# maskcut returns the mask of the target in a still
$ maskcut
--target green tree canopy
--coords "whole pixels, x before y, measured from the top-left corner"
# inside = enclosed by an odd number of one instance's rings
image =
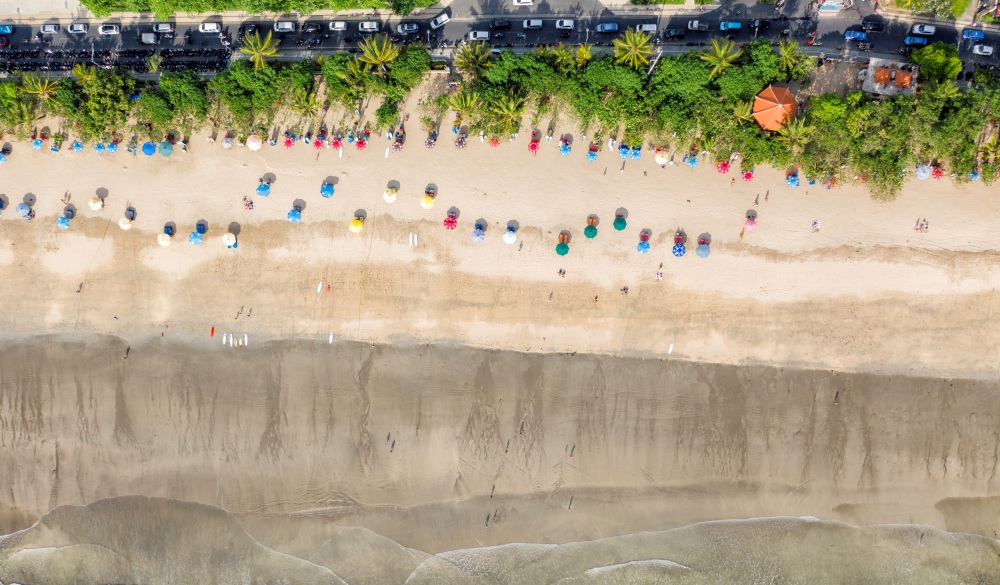
[[[920,68],[918,75],[918,81],[929,82],[941,82],[955,80],[961,72],[963,67],[958,55],[958,51],[955,45],[937,42],[914,50],[909,59]]]

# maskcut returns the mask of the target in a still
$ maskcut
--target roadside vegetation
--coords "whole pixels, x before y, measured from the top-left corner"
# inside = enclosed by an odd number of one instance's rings
[[[520,56],[505,50],[493,56],[485,45],[468,44],[459,49],[454,60],[463,78],[458,88],[442,89],[421,106],[422,120],[427,129],[453,125],[501,143],[514,134],[555,127],[557,119],[576,127],[600,148],[610,139],[631,146],[654,145],[714,162],[728,161],[745,171],[762,164],[795,171],[819,184],[864,181],[877,199],[893,198],[914,166],[930,165],[962,182],[975,170],[988,183],[997,178],[998,157],[996,120],[1000,120],[1000,82],[988,70],[977,75],[973,89],[960,90],[954,81],[962,68],[953,46],[936,43],[913,53],[912,60],[921,67],[918,95],[875,100],[856,91],[844,97],[827,93],[804,104],[803,113],[775,133],[762,130],[752,116],[754,97],[768,85],[809,79],[815,65],[793,41],[772,48],[766,40],[737,47],[725,42],[651,63],[648,37],[623,35],[611,53],[594,53],[591,47],[548,47]],[[267,135],[280,120],[298,130],[316,128],[326,107],[342,108],[347,131],[370,124],[380,131],[397,125],[405,113],[398,108],[432,66],[427,50],[418,45],[398,46],[380,36],[360,44],[358,55],[341,54],[293,63],[275,63],[271,56],[279,47],[254,48],[248,56],[208,82],[192,73],[162,73],[157,82],[139,83],[126,73],[78,66],[71,76],[56,80],[41,74],[25,74],[0,82],[0,122],[6,132],[26,136],[43,116],[63,118],[68,132],[83,140],[149,135],[154,141],[170,130],[190,131],[211,122],[241,136],[254,131]]]
[[[319,10],[331,9],[335,10],[391,8],[395,14],[406,15],[415,9],[432,5],[435,0],[81,0],[82,5],[89,9],[98,17],[108,16],[113,12],[154,12],[158,18],[167,18],[174,14],[183,12],[196,13],[217,13],[227,11],[242,11],[252,14],[267,12],[300,12],[306,15]]]

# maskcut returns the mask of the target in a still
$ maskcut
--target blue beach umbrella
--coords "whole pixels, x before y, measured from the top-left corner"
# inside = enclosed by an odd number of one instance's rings
[[[106,148],[108,153],[116,153],[118,149],[118,144],[114,142],[109,142],[111,143],[108,143]]]
[[[74,141],[72,144],[72,149],[73,151],[78,153],[83,151],[83,144],[79,141]]]
[[[159,151],[162,156],[168,157],[172,155],[174,149],[172,144],[167,141],[162,141],[159,146]]]
[[[287,217],[291,223],[296,224],[301,221],[301,211],[294,208],[288,212]]]
[[[266,183],[260,183],[256,190],[256,194],[259,196],[265,197],[269,196],[270,192],[270,185]]]
[[[688,167],[692,168],[696,167],[698,163],[699,162],[697,157],[695,156],[690,156],[687,161]]]
[[[696,251],[697,256],[701,258],[707,258],[710,254],[710,247],[706,244],[701,244],[697,246]]]
[[[563,144],[560,148],[560,154],[563,156],[569,156],[569,155],[571,151],[571,146],[567,143],[563,143]]]
[[[478,243],[482,243],[485,239],[485,232],[480,225],[477,225],[473,232],[471,237],[473,242]]]
[[[641,254],[645,254],[649,252],[650,248],[650,244],[646,241],[640,241],[637,247],[637,251]]]
[[[106,149],[105,145],[101,143],[97,143],[94,147],[94,151],[99,154],[103,154],[104,153]]]
[[[59,216],[56,221],[56,225],[61,229],[65,230],[70,227],[70,219],[64,216]]]
[[[155,143],[151,142],[147,142],[142,145],[141,149],[143,154],[147,156],[153,156],[156,152],[157,147]]]
[[[333,196],[335,190],[333,185],[328,183],[324,183],[321,187],[320,192],[321,196],[325,198],[329,198]]]
[[[629,154],[629,147],[624,144],[621,144],[618,149],[619,154],[620,158],[624,160],[628,158]]]
[[[202,234],[196,231],[189,234],[189,243],[196,245],[201,245],[203,238]]]
[[[0,153],[0,164],[4,164],[6,161],[6,155]]]
[[[43,146],[43,142],[41,139],[37,138],[32,141],[32,145],[35,150],[41,150]]]
[[[676,257],[683,257],[686,252],[686,248],[684,244],[675,244],[672,249],[672,254]]]
[[[31,209],[28,204],[21,202],[16,208],[17,214],[21,217],[27,217],[31,213]]]
[[[594,151],[588,151],[587,156],[586,154],[587,161],[592,162],[596,162],[597,158],[597,153]]]
[[[631,151],[631,159],[634,160],[639,160],[641,155],[641,147],[639,146],[634,146]]]
[[[969,180],[972,181],[977,181],[980,177],[980,175],[978,171],[971,171],[968,175]]]

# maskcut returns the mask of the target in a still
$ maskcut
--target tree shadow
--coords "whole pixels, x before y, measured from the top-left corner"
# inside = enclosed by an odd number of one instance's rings
[[[747,219],[756,220],[757,218],[757,211],[754,209],[748,209],[745,216]]]
[[[336,186],[339,182],[339,178],[335,176],[329,176],[324,180],[325,184],[328,184],[332,186]]]
[[[400,188],[400,182],[397,180],[389,180],[386,185],[387,189],[392,189],[399,190]]]
[[[33,207],[37,201],[37,197],[32,193],[26,193],[23,198],[23,202],[29,206],[29,207]]]
[[[268,184],[272,184],[276,182],[276,175],[273,173],[266,173],[262,175],[262,179]]]
[[[109,189],[101,187],[96,190],[96,197],[103,202],[107,198],[109,194]]]
[[[366,210],[362,208],[363,209],[357,209],[354,213],[354,217],[359,217],[363,220],[367,220],[367,212]]]
[[[698,235],[698,241],[699,245],[703,244],[710,245],[712,238],[710,233],[705,232]]]
[[[591,214],[587,216],[588,224],[589,225],[591,225],[598,226],[600,222],[600,217],[596,214]]]
[[[621,217],[627,220],[628,218],[628,211],[625,207],[621,207],[617,209],[615,213],[616,217]]]
[[[447,211],[448,215],[454,215],[457,220],[460,216],[461,212],[459,208],[453,206]]]
[[[507,222],[507,229],[515,232],[518,231],[520,226],[518,221],[516,220],[511,220]]]
[[[476,225],[477,229],[482,229],[485,233],[488,229],[488,222],[484,218],[480,218],[476,220]]]
[[[306,206],[306,202],[302,199],[295,199],[292,204],[293,208],[299,210],[300,212],[305,210]]]

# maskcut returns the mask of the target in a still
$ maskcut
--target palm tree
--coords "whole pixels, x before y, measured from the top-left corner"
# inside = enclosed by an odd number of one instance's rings
[[[998,141],[998,137],[994,136],[991,140],[983,144],[981,148],[984,156],[989,160],[996,156],[1000,153],[1000,141]]]
[[[552,48],[545,46],[539,47],[536,51],[537,56],[551,64],[556,71],[560,73],[566,73],[574,66],[574,55],[560,42],[556,47]]]
[[[779,68],[786,73],[789,74],[795,69],[802,57],[800,52],[798,43],[793,40],[787,39],[780,42],[778,53],[779,61]]]
[[[720,43],[718,39],[712,39],[712,48],[703,52],[700,56],[701,59],[709,63],[712,67],[709,77],[711,79],[716,77],[726,69],[733,65],[742,54],[742,49],[737,49],[734,42],[727,39]]]
[[[633,68],[637,69],[649,63],[649,56],[652,51],[652,46],[650,42],[651,34],[638,32],[628,28],[623,37],[616,38],[613,42],[614,46],[614,57],[616,62],[621,63]]]
[[[157,73],[162,63],[163,59],[160,55],[153,54],[146,58],[146,63],[149,73]]]
[[[513,134],[520,126],[525,102],[522,98],[510,96],[503,96],[490,108],[490,115],[493,120],[499,127],[501,133],[507,135]]]
[[[94,67],[89,66],[83,63],[79,63],[74,65],[72,71],[72,75],[77,78],[78,84],[84,85],[95,78],[95,71]]]
[[[778,135],[776,139],[789,145],[790,150],[795,154],[800,154],[811,140],[811,135],[816,128],[806,125],[805,120],[801,118],[797,118],[790,121],[778,131]]]
[[[249,55],[249,60],[253,63],[255,70],[263,66],[266,58],[275,57],[279,55],[277,50],[280,40],[272,38],[272,34],[270,30],[262,40],[258,30],[250,34],[245,36],[243,40],[244,45],[239,52]]]
[[[751,121],[753,120],[753,106],[752,102],[739,100],[736,100],[733,106],[733,112],[738,124]]]
[[[929,84],[926,90],[927,94],[936,100],[941,101],[952,99],[956,97],[960,94],[960,90],[956,87],[954,83],[948,80],[940,82],[933,82]]]
[[[578,68],[583,68],[593,59],[592,49],[592,45],[588,44],[580,44],[575,54],[575,63]]]
[[[455,55],[455,63],[462,72],[474,77],[479,77],[485,74],[489,66],[490,48],[483,42],[476,42],[463,45]]]
[[[13,130],[17,133],[32,126],[40,117],[35,115],[36,109],[36,103],[30,98],[22,98],[13,102],[7,116]]]
[[[42,77],[34,73],[28,73],[23,75],[21,80],[22,88],[24,92],[35,97],[44,102],[48,101],[52,96],[57,88],[57,84],[47,77]]]
[[[321,105],[318,96],[314,93],[309,92],[302,88],[296,88],[293,93],[290,105],[290,108],[302,118],[311,118],[316,115]]]
[[[361,50],[360,61],[375,69],[379,73],[384,73],[387,69],[389,64],[397,58],[400,52],[398,46],[391,42],[388,35],[376,35],[366,39],[359,44],[359,49]]]
[[[458,93],[449,95],[447,99],[448,106],[463,118],[473,115],[481,110],[482,104],[480,95],[475,90],[464,90]]]

